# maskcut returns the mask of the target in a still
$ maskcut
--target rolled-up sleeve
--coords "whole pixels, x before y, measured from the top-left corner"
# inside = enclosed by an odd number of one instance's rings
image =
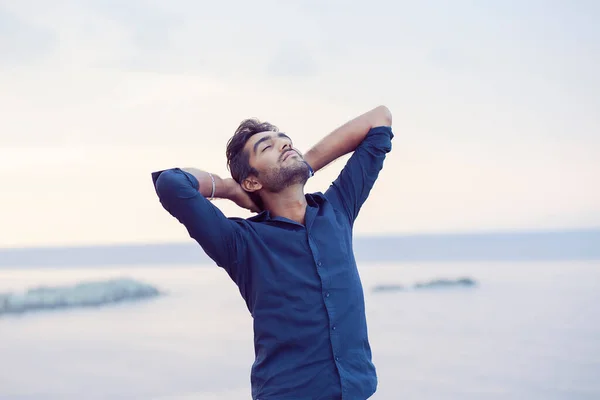
[[[386,156],[392,149],[391,142],[394,136],[391,127],[381,126],[371,129],[352,155],[336,179],[325,193],[326,197],[346,213],[351,224],[353,224],[377,179],[382,168]]]
[[[238,267],[244,244],[242,229],[238,222],[229,219],[215,206],[199,192],[199,182],[193,175],[178,168],[174,168],[151,173],[155,190],[163,207],[186,228],[191,238],[195,240],[215,263],[226,270],[234,281],[241,283],[245,272]]]

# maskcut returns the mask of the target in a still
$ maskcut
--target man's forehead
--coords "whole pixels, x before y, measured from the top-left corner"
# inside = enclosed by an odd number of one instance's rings
[[[258,141],[260,140],[279,137],[289,138],[289,137],[286,133],[282,132],[268,131],[263,131],[252,135],[249,141],[253,143]]]
[[[268,142],[270,140],[279,137],[286,138],[292,141],[286,133],[282,132],[267,131],[263,131],[255,134],[250,137],[247,142],[245,146],[246,150],[250,150],[254,149],[262,143]]]

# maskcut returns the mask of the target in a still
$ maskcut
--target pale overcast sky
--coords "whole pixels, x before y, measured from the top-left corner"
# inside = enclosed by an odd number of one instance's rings
[[[279,125],[304,150],[341,123],[379,104],[385,104],[394,112],[394,148],[356,226],[356,234],[578,228],[600,225],[600,3],[593,1],[326,1],[153,1],[131,0],[54,1],[0,0],[0,179],[2,183],[0,215],[0,247],[187,240],[187,233],[160,205],[151,186],[150,171],[176,166],[195,166],[227,176],[224,153],[226,142],[241,119],[256,116]],[[309,191],[325,190],[346,160],[339,160],[308,183]],[[217,202],[227,215],[249,216],[225,201]]]

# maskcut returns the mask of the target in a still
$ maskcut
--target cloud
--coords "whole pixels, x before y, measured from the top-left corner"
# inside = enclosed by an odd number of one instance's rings
[[[311,77],[317,75],[318,69],[313,56],[307,47],[297,43],[283,43],[280,47],[271,60],[267,68],[269,74],[278,77],[295,77],[302,78]]]
[[[596,189],[600,168],[596,151],[600,131],[597,64],[599,59],[597,10],[580,3],[569,5],[508,2],[493,4],[433,1],[407,3],[379,0],[367,3],[336,0],[287,2],[271,0],[216,2],[177,0],[167,2],[132,0],[125,2],[94,0],[5,1],[0,16],[0,111],[0,177],[6,187],[0,218],[8,227],[0,243],[42,242],[54,236],[55,225],[63,227],[57,241],[86,240],[172,239],[180,232],[166,216],[159,230],[155,223],[159,211],[146,179],[149,169],[188,164],[226,174],[223,152],[228,137],[242,119],[253,116],[271,121],[292,134],[300,149],[306,149],[338,125],[380,103],[388,105],[394,113],[396,138],[393,151],[359,225],[360,231],[460,229],[598,223],[600,192]],[[310,187],[320,191],[342,166],[341,162],[321,172]],[[25,219],[45,221],[47,227],[34,234]],[[125,200],[113,197],[114,189],[127,194]],[[82,228],[78,216],[89,225]]]
[[[89,159],[90,149],[82,147],[52,147],[45,146],[41,147],[4,147],[0,148],[0,172],[5,173],[7,172],[16,173],[25,169],[34,170],[41,168],[58,167],[64,166],[77,167],[86,163]]]
[[[41,61],[55,50],[57,43],[56,35],[49,29],[30,24],[11,13],[0,8],[0,67],[16,67],[24,64],[28,64]]]

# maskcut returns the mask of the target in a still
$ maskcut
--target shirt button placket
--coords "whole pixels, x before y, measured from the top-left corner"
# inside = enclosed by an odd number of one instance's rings
[[[317,266],[318,268],[322,267],[322,262],[320,261],[317,262]],[[324,294],[325,298],[328,298],[330,296],[329,292],[327,292]]]

